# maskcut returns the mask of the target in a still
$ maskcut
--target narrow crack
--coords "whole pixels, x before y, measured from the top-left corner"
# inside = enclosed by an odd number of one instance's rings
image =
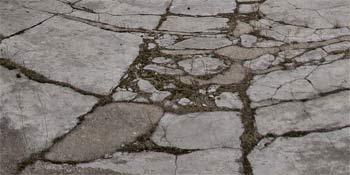
[[[178,165],[177,163],[178,159],[178,155],[175,155],[175,170],[174,175],[177,175]]]
[[[7,36],[0,36],[0,45],[2,41],[6,39],[8,39],[15,36],[20,35],[33,28],[40,25],[46,21],[56,16],[57,15],[53,15],[40,22],[34,25],[27,28],[21,30],[11,35]]]
[[[104,95],[93,93],[94,92],[89,92],[76,87],[68,83],[52,80],[48,78],[43,75],[38,73],[23,66],[14,62],[7,58],[0,58],[0,66],[2,66],[10,70],[16,69],[20,71],[19,72],[23,74],[31,80],[41,83],[46,83],[69,88],[81,94],[85,95],[89,95],[94,96],[101,99],[106,98],[108,98],[109,97]]]
[[[275,138],[284,137],[303,137],[309,134],[316,133],[326,133],[335,131],[340,130],[347,128],[350,128],[350,125],[347,125],[339,127],[324,128],[311,130],[299,131],[290,131],[283,134],[277,135],[278,134],[269,133],[261,137],[264,138],[271,137]]]
[[[31,154],[28,158],[21,162],[17,165],[17,174],[21,174],[22,171],[28,166],[32,165],[37,161],[39,160],[49,162],[55,163],[56,164],[61,163],[63,162],[56,162],[54,161],[48,160],[45,158],[45,154],[49,152],[50,150],[54,145],[62,140],[68,135],[72,132],[78,127],[79,127],[84,120],[85,116],[90,114],[94,112],[98,107],[103,106],[109,103],[111,103],[111,101],[107,99],[100,99],[91,109],[91,110],[84,114],[78,117],[78,121],[76,125],[68,132],[63,135],[58,137],[54,139],[51,146],[39,152]],[[65,162],[62,163],[68,164],[78,164],[75,162]]]
[[[161,14],[161,19],[160,19],[158,24],[155,29],[155,30],[159,30],[159,29],[164,21],[166,21],[168,15],[170,15],[170,7],[172,6],[173,0],[170,1],[172,2],[170,2],[168,7],[166,9],[166,13],[162,15]]]

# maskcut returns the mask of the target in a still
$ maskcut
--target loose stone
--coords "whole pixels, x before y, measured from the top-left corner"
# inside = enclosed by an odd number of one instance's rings
[[[219,95],[220,96],[215,97],[215,100],[216,106],[221,107],[233,109],[239,109],[243,108],[243,105],[239,97],[239,94],[237,93],[224,92]]]

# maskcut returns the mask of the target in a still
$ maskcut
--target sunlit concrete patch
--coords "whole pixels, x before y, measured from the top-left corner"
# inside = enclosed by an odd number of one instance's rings
[[[185,49],[217,49],[223,47],[228,46],[233,44],[233,42],[228,39],[224,37],[193,37],[179,42],[172,45],[167,46],[164,48],[171,49],[178,49],[176,50]]]
[[[72,174],[77,175],[130,175],[132,174],[121,173],[113,171],[100,168],[82,168],[77,166],[66,164],[55,164],[47,162],[42,161],[38,161],[33,164],[28,166],[22,171],[20,175],[45,175],[49,174],[62,175]]]
[[[268,19],[262,19],[258,21],[251,21],[251,24],[257,28],[259,32],[262,36],[269,37],[279,41],[290,43],[297,42],[310,42],[323,41],[340,37],[350,35],[350,30],[348,27],[326,28],[317,29],[300,26],[282,24],[272,21]]]
[[[38,24],[52,16],[52,15],[46,12],[25,8],[21,6],[21,4],[15,1],[11,0],[2,0],[0,3],[0,36],[7,37],[23,30],[31,27]]]
[[[101,13],[103,14],[84,12],[86,11],[81,11],[77,10],[69,14],[69,16],[78,17],[84,19],[91,20],[91,21],[103,23],[122,28],[137,29],[146,29],[151,30],[156,28],[161,17],[160,16],[152,15],[113,15],[107,14]]]
[[[176,170],[175,159],[175,155],[165,153],[155,152],[141,152],[137,153],[115,152],[111,158],[105,159],[99,159],[94,161],[90,163],[79,164],[76,166],[82,168],[101,169],[128,174],[132,174],[155,175],[169,175],[173,174]]]
[[[224,31],[228,29],[228,24],[227,26],[228,19],[226,18],[214,17],[186,17],[172,16],[168,16],[166,21],[163,22],[160,28],[160,30],[177,32],[192,32],[213,33],[219,33]]]
[[[265,54],[272,54],[277,52],[280,50],[277,48],[246,48],[238,46],[229,46],[220,49],[216,51],[217,54],[225,56],[230,58],[233,60],[238,60],[236,61],[243,60],[247,60],[256,58]]]
[[[66,14],[72,12],[73,8],[69,5],[58,0],[13,0],[23,7],[25,7],[29,9],[34,9],[40,11],[48,12],[52,14]]]
[[[170,8],[170,12],[177,14],[193,15],[193,16],[197,15],[204,16],[216,15],[220,13],[233,13],[236,7],[236,1],[234,0],[219,0],[221,1],[213,0],[193,0],[189,1],[183,0],[174,0],[171,7]]]
[[[148,132],[156,124],[163,114],[163,110],[159,107],[151,105],[127,103],[113,103],[108,105],[98,108],[92,113],[86,116],[84,122],[77,128],[66,136],[63,140],[53,146],[51,150],[46,154],[46,158],[55,161],[90,161],[112,153],[125,145],[133,142],[140,136]]]
[[[21,35],[16,36],[2,41],[0,48],[5,53],[4,57],[46,76],[50,79],[67,83],[84,90],[96,93],[104,94],[108,94],[112,88],[116,86],[123,75],[127,70],[129,66],[137,56],[139,51],[139,46],[142,42],[141,37],[126,33],[116,33],[100,29],[81,23],[59,17],[55,17]]]
[[[290,102],[282,103],[275,105],[267,107],[257,108],[255,118],[258,132],[264,135],[269,134],[274,134],[281,135],[288,132],[297,131],[304,131],[322,129],[341,127],[345,126],[350,125],[350,118],[348,114],[350,113],[350,91],[345,91],[310,100],[305,102]]]
[[[186,149],[198,149],[221,148],[240,148],[240,136],[243,132],[243,128],[239,118],[240,114],[236,112],[230,112],[218,111],[216,112],[209,112],[191,113],[182,115],[178,115],[170,113],[166,113],[160,122],[155,132],[152,137],[152,139],[157,145],[175,147]]]
[[[169,5],[171,1],[172,0],[150,0],[152,1],[138,0],[127,1],[121,0],[102,0],[98,1],[92,0],[82,0],[75,4],[75,7],[80,8],[88,9],[96,13],[101,13],[115,15],[138,15],[136,14],[158,15],[165,14],[166,10],[166,9]]]
[[[33,153],[39,152],[49,147],[53,144],[54,139],[63,135],[70,131],[78,122],[78,118],[91,110],[93,106],[97,101],[96,97],[87,96],[79,94],[70,89],[50,84],[38,83],[30,80],[23,75],[14,70],[11,71],[0,66],[0,103],[1,137],[2,143],[1,163],[8,162],[1,166],[3,170],[11,172],[17,163],[28,157]],[[21,149],[14,149],[19,145]]]
[[[346,128],[341,130],[324,133],[314,133],[301,137],[293,138],[289,137],[283,138],[278,138],[270,144],[260,144],[250,153],[248,157],[255,175],[279,175],[287,172],[290,174],[312,174],[327,175],[331,174],[338,175],[346,175],[350,173],[349,163],[350,161],[350,151],[349,147],[350,141],[349,137],[350,129]],[[260,142],[264,143],[264,140]]]
[[[211,150],[197,151],[193,152],[189,154],[181,155],[177,157],[177,165],[176,174],[179,175],[190,175],[188,174],[195,175],[211,174],[224,175],[241,175],[241,170],[242,166],[241,159],[241,151],[234,149],[209,149]]]
[[[215,98],[215,102],[216,106],[224,108],[233,109],[242,109],[243,107],[243,105],[242,101],[241,101],[238,93],[224,92],[217,96]]]
[[[267,0],[260,6],[259,10],[264,14],[266,18],[292,25],[299,26],[303,26],[316,29],[324,28],[345,27],[349,27],[350,23],[350,2],[347,0],[325,0],[321,1],[317,0],[302,1],[298,0],[288,0],[284,1],[274,0]]]
[[[253,107],[275,103],[282,100],[296,100],[312,98],[321,93],[325,93],[340,89],[350,88],[350,73],[348,68],[350,63],[349,59],[344,60],[341,60],[328,64],[317,66],[302,66],[292,70],[287,70],[275,71],[268,74],[255,76],[250,87],[248,88],[247,93],[253,103],[252,104]]]
[[[187,174],[196,175],[208,174],[231,175],[241,175],[242,162],[241,161],[241,151],[236,149],[230,149],[225,148],[221,149],[214,149],[199,151],[195,151],[187,154],[175,155],[167,153],[155,152],[151,151],[147,152],[130,153],[122,152],[117,152],[109,157],[92,161],[88,163],[79,163],[74,165],[62,164],[55,164],[47,162],[39,161],[25,168],[21,174],[22,175],[30,175],[34,174],[39,175],[44,175],[50,173],[54,173],[58,175],[65,175],[68,173],[73,173],[79,175],[93,174],[100,175],[134,175],[138,174],[149,175],[189,175]]]

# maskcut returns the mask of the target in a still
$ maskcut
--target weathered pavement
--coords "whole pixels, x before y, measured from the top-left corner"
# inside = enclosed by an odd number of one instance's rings
[[[350,175],[350,0],[153,0],[0,0],[0,175],[9,175],[174,175]]]

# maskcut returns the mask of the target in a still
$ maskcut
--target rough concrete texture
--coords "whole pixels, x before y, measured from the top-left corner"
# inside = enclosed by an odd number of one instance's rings
[[[70,175],[270,175],[349,175],[350,101],[350,0],[97,0],[0,0],[0,175],[11,175]]]
[[[240,163],[241,153],[239,150],[231,149],[211,149],[209,150],[199,151],[184,155],[178,156],[176,161],[177,165],[176,174],[183,175],[193,174],[196,175],[206,174],[235,175],[241,175],[240,171],[241,167]]]
[[[248,157],[253,168],[253,173],[257,175],[277,175],[286,173],[291,174],[312,174],[327,175],[331,174],[342,175],[346,175],[350,173],[349,165],[350,159],[350,151],[349,147],[350,141],[349,136],[350,128],[346,128],[340,130],[327,133],[313,133],[300,138],[293,138],[289,137],[285,138],[278,138],[265,147],[255,149],[250,153]]]
[[[161,17],[160,16],[150,15],[128,15],[116,16],[109,14],[102,13],[102,14],[91,13],[77,10],[69,14],[70,16],[95,21],[99,21],[99,22],[122,28],[135,28],[151,30],[157,27],[158,21],[159,21]]]
[[[185,84],[191,85],[194,84],[204,85],[213,84],[220,84],[224,85],[237,84],[241,82],[245,77],[247,73],[247,71],[239,64],[233,64],[225,71],[221,72],[221,73],[216,75],[209,79],[201,79],[194,77],[188,76],[184,76],[180,78],[181,82],[182,82]]]
[[[222,71],[226,66],[223,61],[217,58],[208,57],[204,57],[200,56],[201,57],[195,57],[191,59],[181,60],[183,61],[178,62],[178,65],[183,68],[185,72],[189,73],[191,75],[198,76],[203,75],[214,74]]]
[[[101,159],[94,161],[90,163],[79,164],[78,167],[84,168],[101,169],[128,174],[135,174],[152,175],[157,174],[161,175],[162,174],[166,175],[168,174],[172,174],[176,171],[175,160],[175,156],[170,154],[164,153],[152,152],[126,153],[118,152],[113,154],[112,158],[105,159]]]
[[[162,109],[158,107],[150,105],[121,103],[115,103],[99,108],[91,114],[87,115],[81,125],[65,137],[59,143],[54,146],[46,156],[46,158],[56,161],[87,161],[102,157],[106,154],[112,153],[119,148],[136,140],[136,138],[148,132],[158,121],[162,117],[163,113]]]
[[[172,16],[168,16],[166,21],[163,22],[160,28],[160,30],[179,32],[190,32],[215,33],[219,33],[223,30],[228,29],[228,24],[227,26],[228,19],[226,18],[212,17],[184,17]]]
[[[280,0],[268,0],[261,5],[259,9],[261,13],[265,14],[266,18],[270,19],[274,21],[283,22],[287,24],[298,26],[303,26],[316,29],[324,28],[343,27],[348,27],[350,20],[350,2],[346,0],[325,0],[321,2],[317,0],[306,1],[294,0],[278,1]],[[333,14],[337,13],[337,15]]]
[[[230,58],[233,60],[238,60],[236,61],[243,60],[253,59],[265,54],[272,54],[278,52],[278,48],[252,48],[252,49],[236,46],[230,46],[217,50],[216,52],[217,54],[225,56]]]
[[[350,70],[348,69],[350,66],[350,60],[346,59],[323,65],[315,66],[303,66],[299,67],[294,70],[284,70],[272,72],[268,74],[256,76],[252,82],[252,84],[247,91],[250,98],[254,103],[253,106],[261,106],[264,102],[269,101],[274,102],[272,101],[289,100],[295,100],[306,99],[314,97],[321,93],[331,92],[338,89],[345,89],[350,87]]]
[[[13,172],[16,166],[15,164],[30,156],[32,153],[36,153],[48,148],[52,145],[54,139],[63,135],[70,131],[78,122],[78,118],[91,110],[93,106],[97,101],[96,97],[85,96],[75,92],[71,89],[49,84],[40,83],[30,80],[22,74],[15,70],[11,71],[0,66],[0,99],[1,105],[0,109],[1,131],[1,168],[4,173]]]
[[[179,49],[177,50],[184,49],[215,49],[227,46],[232,44],[233,42],[226,38],[220,37],[216,38],[212,37],[193,37],[179,42],[172,45],[167,46],[164,48],[171,49]]]
[[[36,71],[53,80],[69,83],[84,90],[102,94],[107,94],[111,88],[115,87],[118,83],[123,74],[127,71],[128,67],[137,56],[139,49],[139,45],[142,41],[141,38],[131,34],[123,33],[116,33],[99,29],[82,23],[69,20],[59,17],[54,17],[40,25],[29,30],[22,35],[18,35],[5,40],[0,44],[0,48],[7,54],[3,57],[7,57],[13,61]]]
[[[233,109],[242,109],[243,107],[242,101],[241,101],[238,93],[224,92],[219,95],[220,96],[215,97],[215,102],[218,107],[228,108]]]
[[[0,15],[0,23],[2,24],[0,27],[0,36],[5,37],[7,37],[23,30],[31,27],[38,24],[52,16],[48,13],[31,9],[28,9],[20,6],[20,4],[16,3],[12,0],[7,0],[9,1],[1,1],[0,4],[0,10],[3,15]]]
[[[82,168],[66,164],[52,164],[47,162],[39,161],[38,161],[34,164],[29,166],[22,171],[21,175],[45,175],[49,174],[56,175],[65,175],[69,174],[80,175],[130,175],[132,174],[128,174],[116,172],[109,170],[89,168]]]
[[[79,175],[87,174],[106,175],[133,175],[137,174],[150,175],[171,175],[175,174],[184,175],[195,174],[193,175],[208,174],[233,175],[240,175],[240,169],[243,167],[240,165],[241,153],[239,150],[223,148],[225,149],[213,149],[194,152],[177,156],[165,153],[151,152],[129,153],[116,152],[111,158],[99,159],[89,163],[83,163],[74,165],[60,164],[58,165],[39,161],[25,169],[20,175],[30,175],[34,174],[43,175],[48,173],[52,173],[56,175],[64,175],[68,173],[73,173]]]
[[[233,13],[236,7],[236,2],[231,0],[223,0],[219,1],[215,0],[194,0],[190,1],[182,0],[174,0],[170,9],[170,12],[177,14],[191,15],[196,16],[194,15],[209,16],[216,15],[220,13]]]
[[[199,149],[222,148],[240,148],[240,143],[239,136],[242,134],[243,130],[242,126],[240,122],[239,114],[235,112],[221,112],[216,112],[191,113],[184,115],[179,115],[168,113],[164,115],[152,137],[152,140],[157,144],[163,146],[176,147],[186,149]]]
[[[80,1],[73,6],[75,6],[79,8],[88,9],[96,13],[101,13],[115,15],[136,15],[138,14],[157,15],[165,14],[167,6],[169,5],[171,1],[169,0],[154,0],[150,1],[136,0],[129,1],[117,0],[112,0],[114,1],[108,0],[95,1],[93,0],[83,0],[81,1]]]
[[[303,102],[290,102],[282,103],[275,105],[267,107],[257,108],[255,119],[257,124],[257,128],[258,132],[264,135],[268,134],[268,133],[281,135],[288,132],[297,131],[302,131],[322,129],[323,128],[342,127],[350,125],[350,115],[349,117],[350,109],[350,91],[346,91],[337,93],[314,99]]]

